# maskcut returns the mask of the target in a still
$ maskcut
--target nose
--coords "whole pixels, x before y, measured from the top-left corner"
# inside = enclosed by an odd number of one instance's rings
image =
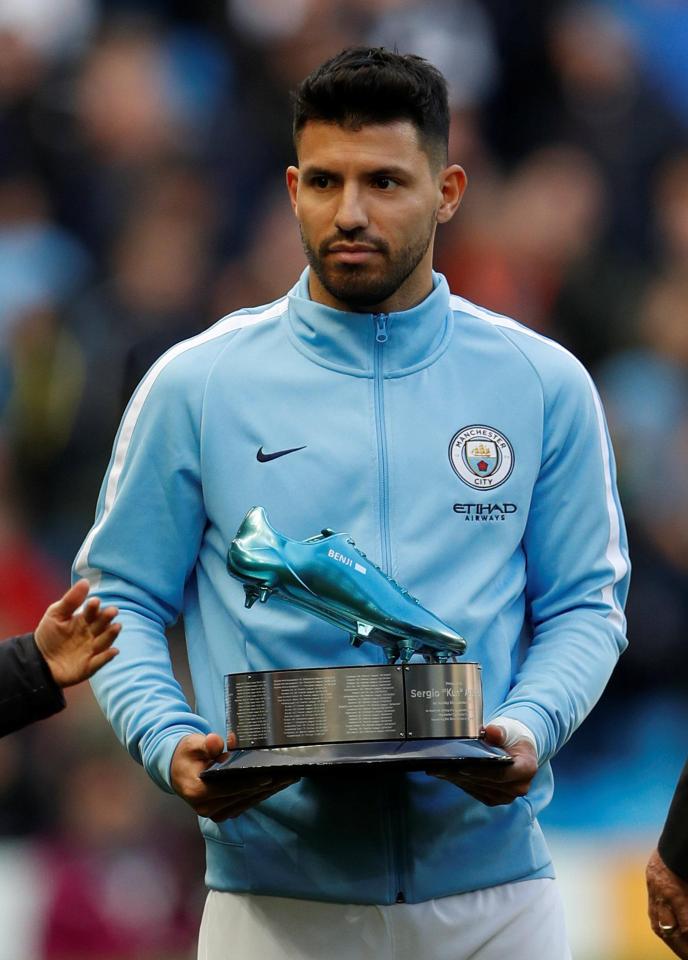
[[[335,225],[341,232],[352,232],[357,230],[364,229],[368,226],[368,218],[362,200],[361,193],[355,184],[344,185],[340,195],[340,200],[335,219]]]

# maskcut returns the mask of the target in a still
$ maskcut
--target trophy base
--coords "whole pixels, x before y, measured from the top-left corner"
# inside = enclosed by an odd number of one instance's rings
[[[421,739],[405,741],[376,741],[246,749],[234,751],[224,760],[213,765],[201,773],[201,779],[208,782],[250,771],[278,771],[299,776],[315,776],[323,774],[382,773],[425,771],[430,772],[451,766],[471,768],[477,765],[509,765],[514,761],[504,750],[477,738]]]

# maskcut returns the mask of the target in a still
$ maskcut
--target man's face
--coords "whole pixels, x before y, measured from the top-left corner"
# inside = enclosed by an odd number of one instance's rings
[[[311,294],[318,300],[341,309],[404,309],[422,300],[431,290],[432,245],[437,221],[451,217],[438,214],[446,207],[445,184],[447,170],[432,171],[428,155],[420,146],[416,129],[411,122],[397,121],[389,124],[367,125],[355,130],[324,122],[310,122],[302,129],[298,142],[299,167],[290,167],[287,172],[288,188],[299,223],[305,251],[315,276],[311,278]],[[456,176],[458,168],[447,168]]]

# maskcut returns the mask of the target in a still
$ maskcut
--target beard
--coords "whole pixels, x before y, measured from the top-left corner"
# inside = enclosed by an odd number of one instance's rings
[[[355,310],[374,306],[383,302],[393,295],[411,275],[425,255],[432,240],[436,222],[434,214],[423,231],[418,233],[414,239],[392,254],[388,243],[380,238],[367,237],[363,232],[341,233],[330,237],[321,243],[317,250],[312,246],[301,227],[301,239],[308,262],[323,286],[331,296]],[[374,257],[375,263],[352,264],[333,261],[328,254],[331,245],[342,241],[353,243],[360,242],[373,246],[379,255]]]

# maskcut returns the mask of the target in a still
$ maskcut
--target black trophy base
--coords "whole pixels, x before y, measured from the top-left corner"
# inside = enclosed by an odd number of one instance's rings
[[[469,769],[476,766],[512,764],[513,760],[504,750],[475,738],[453,738],[323,744],[299,746],[245,749],[232,752],[226,759],[211,766],[200,775],[203,780],[209,782],[250,771],[278,771],[300,776],[314,776],[322,774],[383,773],[423,771],[431,772],[450,766]]]

